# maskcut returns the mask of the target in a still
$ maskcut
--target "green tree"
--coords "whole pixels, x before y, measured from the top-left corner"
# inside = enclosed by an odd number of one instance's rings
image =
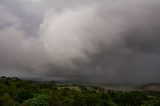
[[[130,91],[132,92],[126,92],[122,93],[119,95],[118,96],[115,100],[117,104],[119,104],[121,106],[140,106],[143,102],[144,101],[147,99],[147,96],[146,96],[140,92],[134,91]]]
[[[48,97],[47,95],[39,95],[39,96],[32,98],[28,100],[24,103],[24,106],[49,106],[49,102]]]
[[[14,106],[15,104],[15,103],[12,99],[9,94],[5,93],[0,99],[0,106]]]
[[[153,97],[152,99],[144,102],[143,105],[140,106],[160,106],[160,98],[158,97]]]
[[[108,93],[101,93],[100,98],[100,106],[117,106],[115,102],[114,104],[114,101],[113,101],[111,96],[113,96],[108,94],[111,92],[106,92]]]
[[[30,99],[28,98],[33,98],[33,93],[31,91],[23,89],[19,89],[19,91],[18,89],[15,96],[15,100],[19,102],[19,103],[23,103],[24,101]]]
[[[59,94],[57,93],[59,93],[57,89],[56,88],[54,89],[53,90],[49,92],[49,105],[52,106],[61,106],[60,103]]]

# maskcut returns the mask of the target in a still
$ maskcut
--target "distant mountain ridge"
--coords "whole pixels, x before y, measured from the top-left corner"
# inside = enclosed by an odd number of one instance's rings
[[[150,84],[146,84],[140,87],[140,89],[144,90],[145,91],[160,91],[160,83],[148,83]]]

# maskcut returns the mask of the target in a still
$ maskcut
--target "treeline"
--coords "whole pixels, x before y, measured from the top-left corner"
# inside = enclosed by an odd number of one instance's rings
[[[70,86],[64,85],[57,85],[53,82],[40,82],[24,80],[14,77],[11,78],[3,76],[4,77],[0,77],[0,106],[160,106],[160,97],[150,94],[146,93],[148,92],[138,91],[121,91],[105,90],[104,88],[98,87],[92,87],[76,85],[68,85]],[[160,95],[160,92],[155,92],[159,93]]]

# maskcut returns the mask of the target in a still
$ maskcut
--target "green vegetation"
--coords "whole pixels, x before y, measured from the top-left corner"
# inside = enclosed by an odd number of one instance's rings
[[[160,106],[160,92],[156,90],[156,96],[154,91],[119,91],[107,90],[103,88],[99,87],[86,86],[74,85],[70,86],[64,85],[56,85],[55,83],[51,82],[40,82],[23,80],[15,77],[11,78],[2,76],[4,77],[0,77],[0,106]]]

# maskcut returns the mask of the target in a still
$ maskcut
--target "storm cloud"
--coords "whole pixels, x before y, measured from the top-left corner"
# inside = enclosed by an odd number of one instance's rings
[[[0,74],[2,75],[23,77],[38,78],[49,80],[66,80],[101,83],[118,82],[135,82],[160,82],[160,49],[159,45],[160,35],[160,0],[136,0],[132,1],[128,0],[102,0],[98,1],[94,0],[39,0],[1,0],[0,4]]]

